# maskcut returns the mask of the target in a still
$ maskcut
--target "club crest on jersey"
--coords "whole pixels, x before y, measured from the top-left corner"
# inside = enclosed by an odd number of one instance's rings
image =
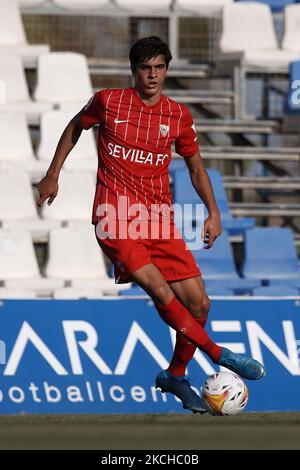
[[[160,127],[160,132],[163,137],[166,137],[167,133],[168,135],[169,130],[169,126],[164,124],[161,124]]]

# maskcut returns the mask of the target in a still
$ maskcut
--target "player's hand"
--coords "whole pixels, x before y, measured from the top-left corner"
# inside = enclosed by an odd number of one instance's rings
[[[49,175],[47,175],[38,183],[37,187],[40,196],[38,201],[37,202],[38,206],[42,206],[44,202],[48,199],[47,205],[51,205],[57,194],[59,189],[58,182],[57,178],[54,177]]]
[[[202,232],[202,240],[205,244],[204,248],[206,249],[210,249],[213,245],[217,237],[221,235],[222,231],[220,215],[218,213],[211,215],[210,215],[205,220]]]

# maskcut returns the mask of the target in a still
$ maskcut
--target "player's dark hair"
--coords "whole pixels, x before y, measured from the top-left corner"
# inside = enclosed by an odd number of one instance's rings
[[[130,63],[132,72],[135,72],[138,64],[156,57],[160,55],[164,57],[167,68],[172,58],[171,53],[167,44],[162,41],[159,37],[155,36],[151,36],[138,40],[131,48],[129,54]]]

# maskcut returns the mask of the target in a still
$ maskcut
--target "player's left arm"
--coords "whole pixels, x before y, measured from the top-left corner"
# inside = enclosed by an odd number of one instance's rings
[[[205,248],[211,248],[216,238],[221,235],[222,231],[220,213],[217,206],[212,186],[208,175],[205,169],[199,152],[198,152],[192,156],[184,159],[189,170],[191,181],[193,186],[207,208],[209,214],[204,223],[202,235],[202,238],[205,243]]]

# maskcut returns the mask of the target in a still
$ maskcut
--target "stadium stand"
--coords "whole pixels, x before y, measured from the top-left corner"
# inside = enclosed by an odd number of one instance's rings
[[[40,161],[42,171],[44,172],[48,167],[53,156],[62,131],[74,115],[74,113],[67,113],[59,111],[53,111],[42,114],[40,124],[40,142],[37,151],[37,156]],[[92,130],[83,133],[77,144],[71,152],[69,157],[65,163],[64,169],[69,170],[74,170],[91,171],[95,174],[97,167],[97,148],[93,132]]]
[[[268,284],[269,286],[273,287],[277,287],[286,286],[293,287],[300,290],[300,279],[271,279]]]
[[[52,105],[48,103],[37,103],[32,100],[30,96],[24,71],[20,57],[12,55],[13,56],[0,56],[0,79],[5,85],[5,98],[3,104],[0,105],[0,112],[11,112],[25,114],[29,124],[34,125],[38,125],[40,116],[43,112],[48,111],[52,108]]]
[[[296,94],[300,84],[299,80],[300,66],[300,61],[295,61],[290,64],[289,77],[289,86],[284,105],[284,110],[285,114],[284,121],[284,129],[288,131],[298,131],[300,122],[299,115],[300,103],[299,94]],[[284,9],[284,35],[282,41],[282,48],[286,50],[293,50],[300,51],[299,42],[299,35],[300,31],[299,27],[300,17],[300,4],[293,5],[290,5]]]
[[[72,10],[72,11],[78,9],[82,11],[89,10],[91,10],[101,8],[105,6],[109,3],[109,0],[89,0],[85,1],[81,0],[53,0],[53,3],[57,5],[62,8]]]
[[[227,196],[223,186],[221,174],[216,170],[208,169],[208,173],[212,184],[219,209],[220,210],[223,227],[229,234],[234,235],[244,233],[244,231],[253,228],[255,224],[255,219],[251,218],[244,218],[234,219],[231,214],[229,208]],[[194,204],[199,203],[199,197],[190,183],[190,177],[188,171],[185,169],[172,172],[173,178],[174,198],[174,202],[180,204]]]
[[[230,90],[187,90],[165,89],[164,93],[171,98],[179,102],[190,104],[195,104],[199,103],[204,104],[219,104],[228,105],[231,107],[233,106],[234,92]]]
[[[252,289],[259,286],[260,282],[241,278],[238,274],[236,268],[229,238],[226,232],[225,232],[216,240],[213,250],[202,250],[192,251],[197,263],[199,264],[206,287],[212,289],[221,288],[226,288],[231,289],[235,292],[240,293],[248,293],[252,291]]]
[[[300,29],[299,25],[300,17],[300,4],[288,5],[284,10],[284,33],[282,41],[281,46],[283,50],[291,51],[295,51],[300,52],[299,37],[299,33]]]
[[[46,0],[18,0],[18,3],[20,7],[28,7],[41,5]]]
[[[76,289],[72,287],[67,287],[60,289],[56,289],[53,294],[53,298],[57,300],[68,300],[91,299],[102,299],[104,295],[103,291],[100,288],[96,289],[85,289],[77,287],[76,288]],[[115,291],[112,293],[115,294]]]
[[[78,289],[85,289],[85,296],[90,289],[92,295],[96,289],[100,289],[104,294],[116,294],[118,291],[126,289],[126,286],[130,287],[130,284],[126,285],[116,285],[112,279],[108,277],[102,253],[97,243],[92,225],[86,226],[83,228],[78,229],[62,228],[50,231],[49,246],[49,257],[45,271],[48,278],[60,279],[68,282],[72,285],[66,287],[73,287],[75,296]],[[58,295],[64,294],[60,291]]]
[[[30,233],[22,229],[10,230],[0,229],[0,280],[4,283],[4,287],[11,289],[33,289],[38,295],[45,296],[51,296],[54,289],[63,287],[63,282],[58,279],[47,279],[41,277]]]
[[[37,298],[36,293],[34,290],[30,289],[9,289],[2,287],[0,287],[0,298],[1,300],[10,299],[28,299],[32,300]]]
[[[147,293],[141,289],[138,285],[132,284],[134,285],[130,288],[129,289],[120,291],[120,295],[125,296],[145,296],[149,297]]]
[[[297,54],[279,49],[276,37],[270,8],[266,5],[262,5],[255,2],[248,2],[244,3],[236,3],[224,7],[222,17],[223,27],[222,36],[220,40],[220,47],[222,60],[232,60],[236,53],[245,66],[251,66],[260,67],[264,69],[278,67],[286,67],[291,61],[297,59]]]
[[[242,269],[243,276],[248,279],[258,279],[262,280],[277,279],[300,279],[300,274],[297,253],[295,247],[291,230],[287,228],[273,227],[257,227],[252,230],[245,233],[245,254]]]
[[[1,0],[0,7],[0,54],[12,55],[16,54],[20,56],[26,66],[31,66],[35,64],[37,57],[48,52],[49,50],[49,45],[28,44],[23,25],[17,0]]]
[[[61,191],[60,192],[60,197],[56,199],[51,206],[45,205],[42,208],[41,213],[44,220],[59,221],[62,223],[66,223],[70,226],[75,227],[83,225],[88,225],[90,222],[93,199],[95,192],[95,173],[79,171],[74,172],[62,170],[59,181]]]
[[[232,133],[236,134],[240,133],[257,134],[271,134],[275,132],[279,124],[275,121],[270,120],[266,121],[261,120],[256,122],[253,118],[247,119],[204,119],[194,118],[195,126],[198,133]]]
[[[151,0],[151,7],[147,3],[137,0],[115,0],[115,3],[118,8],[123,9],[129,12],[134,12],[143,14],[148,14],[153,12],[157,12],[161,13],[167,11],[168,13],[172,3],[172,0]]]
[[[80,110],[82,107],[93,94],[86,58],[82,54],[72,53],[59,52],[46,54],[38,58],[38,77],[37,86],[34,95],[36,101],[50,103],[54,105],[59,106],[65,111]]]
[[[0,151],[0,170],[6,170],[21,169],[26,170],[35,162],[35,158],[31,139],[25,115],[12,113],[0,113],[0,138],[1,142]]]
[[[220,73],[230,69],[234,74],[236,95],[239,102],[236,108],[236,113],[238,117],[245,117],[245,86],[247,74],[255,72],[264,74],[287,73],[290,62],[300,59],[300,53],[296,50],[292,50],[280,49],[277,41],[270,7],[268,5],[255,2],[239,2],[224,7],[222,17],[222,34],[219,45],[218,69]]]
[[[283,12],[281,11],[285,9],[285,7],[291,4],[295,3],[295,0],[256,0],[256,3],[261,3],[269,5],[273,13]],[[250,0],[238,0],[241,2],[247,2]]]
[[[233,3],[233,0],[175,0],[175,8],[183,11],[187,11],[191,14],[201,15],[208,15],[206,16],[215,15],[217,12],[219,15],[223,6],[228,4]]]
[[[0,217],[3,229],[13,229],[17,230],[22,228],[29,231],[33,239],[37,241],[47,240],[49,230],[60,227],[59,221],[51,221],[43,220],[39,217],[33,195],[29,176],[27,172],[19,171],[0,171]]]
[[[293,296],[297,297],[299,296],[299,292],[296,288],[285,286],[269,287],[271,286],[262,286],[253,290],[253,296],[278,297]]]
[[[216,287],[208,287],[207,286],[206,291],[209,296],[234,296],[234,290],[229,288],[214,286]],[[120,295],[125,296],[138,296],[149,297],[139,286],[135,285],[134,286],[126,290],[122,291],[120,291]]]
[[[215,287],[206,287],[206,292],[208,295],[209,296],[215,296],[213,297],[222,296],[234,296],[234,290],[229,288],[221,287],[217,287],[217,286]]]
[[[239,277],[235,267],[233,256],[228,236],[225,231],[215,243],[215,250],[206,250],[194,251],[193,254],[196,260],[201,266],[201,271],[205,280],[212,279],[238,279]]]

